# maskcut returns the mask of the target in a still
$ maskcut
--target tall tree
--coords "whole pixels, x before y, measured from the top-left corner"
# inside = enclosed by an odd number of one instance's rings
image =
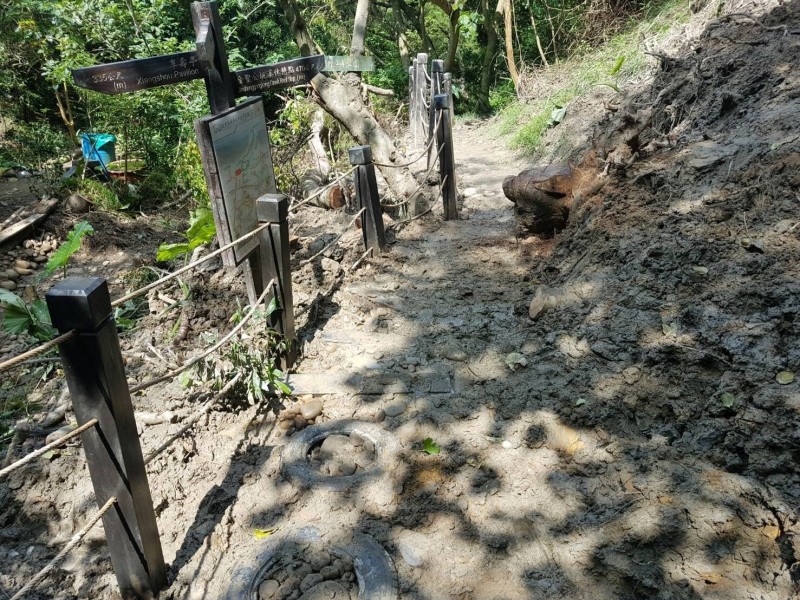
[[[357,142],[371,147],[375,162],[394,166],[389,167],[379,167],[387,183],[394,193],[402,198],[409,198],[418,187],[408,167],[395,166],[407,163],[406,157],[398,149],[393,139],[378,122],[365,103],[361,93],[362,89],[360,76],[356,73],[350,73],[339,79],[320,73],[313,78],[311,84],[316,94],[316,100],[320,106],[340,122]],[[302,54],[307,55],[311,53],[311,49],[318,47],[306,25],[296,0],[279,0],[288,18],[295,41]],[[363,14],[368,15],[370,0],[359,0],[357,9],[363,9]],[[354,39],[350,48],[363,47],[363,39],[359,41]],[[354,29],[359,36],[359,27],[357,23]],[[366,19],[363,20],[363,30],[366,31]]]

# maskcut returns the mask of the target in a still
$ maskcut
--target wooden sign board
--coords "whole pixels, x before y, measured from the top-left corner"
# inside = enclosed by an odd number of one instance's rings
[[[194,122],[213,210],[220,245],[225,245],[255,229],[258,224],[256,214],[256,200],[266,193],[276,193],[276,183],[262,97],[254,97],[220,114],[204,117]],[[256,236],[235,246],[232,253],[223,253],[223,260],[226,266],[238,266],[259,244]]]
[[[236,71],[233,75],[235,79],[235,96],[248,95],[274,89],[290,87],[307,84],[318,72],[351,71],[369,71],[374,70],[374,59],[369,57],[333,56],[316,55],[284,61],[278,63]]]
[[[196,51],[186,52],[99,65],[72,70],[74,83],[80,87],[111,95],[142,90],[202,78],[204,74]],[[369,57],[333,56],[315,55],[242,70],[233,73],[236,97],[247,96],[272,89],[284,88],[307,84],[318,72],[355,71],[374,71],[374,59]]]
[[[76,69],[72,73],[75,84],[81,87],[111,95],[130,92],[202,78],[203,74],[195,51],[112,63]]]

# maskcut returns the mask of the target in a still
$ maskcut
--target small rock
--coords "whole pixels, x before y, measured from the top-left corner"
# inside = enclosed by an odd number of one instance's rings
[[[45,442],[47,445],[66,435],[70,433],[78,427],[74,424],[70,424],[62,427],[52,432],[46,437]]]
[[[473,187],[469,187],[464,190],[462,195],[464,199],[472,197],[478,194],[478,190],[477,189]]]
[[[320,573],[325,581],[338,579],[341,574],[340,570],[335,566],[326,566],[321,569]]]
[[[331,461],[329,468],[330,475],[336,477],[346,477],[354,474],[357,468],[356,463],[349,458],[341,456]]]
[[[510,449],[513,447],[512,443],[508,440],[504,440],[502,443],[502,447],[505,449]]]
[[[259,585],[258,592],[258,596],[259,600],[272,600],[278,597],[278,591],[280,586],[277,580],[266,580]]]
[[[385,411],[383,409],[379,409],[374,415],[373,417],[373,421],[377,423],[383,422],[387,416]]]
[[[90,207],[90,203],[83,195],[79,194],[73,194],[67,199],[67,204],[70,210],[77,213],[84,213],[89,211]]]
[[[428,540],[421,534],[410,531],[405,531],[400,534],[400,538],[397,543],[397,547],[403,559],[412,568],[421,567],[424,563],[424,557],[422,553],[422,549]]]
[[[47,256],[42,255],[34,257],[34,262],[31,266],[31,268],[38,268],[39,265],[36,263],[43,263],[47,261],[48,260]]]
[[[637,367],[633,366],[626,368],[623,372],[623,378],[627,384],[632,385],[639,381],[641,378],[641,370]]]
[[[307,425],[306,420],[302,418],[301,414],[296,416],[294,417],[293,422],[294,427],[299,431],[304,429]]]
[[[3,276],[7,279],[15,281],[19,279],[20,275],[16,270],[12,269],[7,269],[9,270],[4,271]]]
[[[306,576],[301,582],[299,586],[301,592],[306,592],[311,588],[323,582],[324,580],[321,574],[317,573],[313,573]]]
[[[321,260],[321,266],[324,272],[333,274],[337,274],[341,269],[341,264],[324,256]]]
[[[384,410],[385,416],[392,417],[396,417],[400,415],[405,411],[406,407],[403,403],[396,403],[391,405],[390,405]]]
[[[347,456],[352,450],[351,443],[348,436],[336,434],[327,437],[322,443],[320,447],[319,458],[321,461],[330,460],[338,457],[341,455]]]
[[[31,269],[24,269],[19,267],[15,267],[15,271],[18,275],[19,276],[28,276],[33,274],[35,272]]]
[[[298,600],[350,600],[351,597],[349,593],[340,583],[333,581],[327,581],[315,586],[298,598]]]
[[[300,406],[300,412],[304,419],[314,419],[322,413],[323,406],[321,400],[312,400],[305,403]]]
[[[281,420],[278,424],[279,429],[285,431],[293,427],[294,427],[294,422],[293,418],[289,418],[287,419]]]
[[[0,288],[10,291],[14,291],[17,287],[16,283],[10,280],[8,280],[0,282]]]
[[[321,550],[312,552],[308,559],[311,566],[314,571],[319,572],[325,567],[331,564],[332,558],[328,552]]]
[[[17,259],[14,264],[14,268],[26,269],[30,269],[33,265],[29,261],[21,259]]]

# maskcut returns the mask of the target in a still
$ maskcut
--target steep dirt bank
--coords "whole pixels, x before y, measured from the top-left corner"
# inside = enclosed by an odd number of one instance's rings
[[[162,598],[223,598],[236,571],[252,562],[265,545],[303,531],[326,542],[347,540],[353,530],[370,534],[387,550],[396,568],[401,598],[422,600],[535,598],[636,599],[790,599],[798,594],[800,480],[796,467],[800,445],[800,221],[797,194],[799,76],[791,70],[800,52],[800,4],[795,1],[738,5],[754,19],[729,16],[712,21],[649,82],[620,99],[615,112],[595,120],[570,110],[592,136],[596,153],[627,158],[611,165],[602,192],[582,200],[566,231],[553,238],[521,237],[500,186],[504,177],[530,165],[508,152],[481,121],[460,124],[455,133],[463,220],[444,223],[435,215],[396,229],[390,252],[343,276],[359,256],[357,231],[345,235],[344,246],[301,268],[299,262],[317,252],[350,220],[346,216],[309,208],[292,222],[302,241],[294,260],[299,318],[304,350],[294,382],[322,401],[324,418],[373,420],[402,444],[393,462],[343,491],[301,487],[281,475],[280,461],[293,437],[255,408],[214,410],[148,469],[172,583]],[[94,509],[80,448],[26,470],[3,486],[2,554],[4,590],[14,590],[53,555]],[[40,598],[114,598],[113,578],[99,532],[41,587]],[[138,411],[189,416],[198,401],[176,382],[134,400]],[[206,276],[204,301],[214,313],[197,319],[197,330],[226,328],[231,299],[229,278]],[[142,353],[170,327],[151,314],[131,348]],[[142,426],[145,454],[182,426],[177,422]],[[152,358],[132,365],[137,380],[158,367]],[[531,320],[529,309],[538,292],[546,307]],[[426,437],[442,448],[438,455],[422,451]],[[176,361],[197,342],[189,342],[167,357]],[[783,372],[795,374],[788,385],[775,380]]]

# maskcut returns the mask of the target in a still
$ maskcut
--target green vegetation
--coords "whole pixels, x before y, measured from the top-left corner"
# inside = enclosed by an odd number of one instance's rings
[[[57,332],[53,327],[47,306],[43,300],[37,298],[29,305],[20,297],[9,291],[0,288],[0,306],[4,308],[3,329],[9,334],[28,334],[41,341],[47,341],[55,337]]]
[[[624,88],[625,82],[641,72],[648,62],[641,45],[642,37],[652,38],[667,31],[669,26],[686,20],[690,14],[687,4],[680,0],[671,0],[665,3],[655,4],[643,15],[642,19],[631,23],[628,27],[597,48],[584,48],[571,57],[551,66],[542,76],[560,82],[559,91],[548,97],[537,97],[528,102],[515,101],[502,111],[499,132],[511,136],[512,145],[530,154],[536,154],[543,134],[553,125],[551,119],[554,109],[564,107],[572,100],[598,86],[607,86],[619,92]]]
[[[9,0],[0,13],[0,166],[38,168],[47,163],[57,168],[71,156],[81,132],[111,132],[117,137],[115,171],[128,160],[128,170],[138,177],[104,183],[88,178],[69,183],[65,191],[79,191],[97,207],[107,210],[153,208],[187,190],[194,201],[190,208],[208,208],[208,196],[194,135],[193,120],[209,111],[203,83],[199,80],[134,93],[108,96],[75,87],[70,72],[73,68],[194,49],[194,36],[188,0],[127,0],[121,3],[78,0]],[[688,13],[686,0],[483,0],[391,0],[380,3],[371,1],[364,43],[366,53],[376,58],[376,71],[362,74],[365,83],[394,91],[395,97],[369,94],[368,102],[384,127],[395,127],[407,100],[409,59],[420,51],[441,59],[453,74],[457,111],[472,114],[502,111],[505,131],[514,133],[514,144],[533,153],[544,130],[558,122],[553,112],[597,84],[624,90],[626,80],[641,69],[645,59],[638,45],[639,36],[657,34]],[[349,54],[357,3],[350,0],[218,0],[232,69],[290,59],[299,54],[288,14],[300,14],[322,53]],[[279,185],[286,193],[297,194],[307,165],[300,165],[311,120],[317,108],[308,89],[294,89],[265,94]],[[353,143],[342,127],[328,116],[324,141],[333,161],[345,163],[347,147]],[[557,95],[521,103],[542,77],[560,78],[568,83]]]
[[[184,234],[187,242],[168,244],[163,244],[158,248],[157,261],[167,261],[182,256],[187,255],[196,248],[204,244],[210,243],[213,239],[215,234],[215,227],[212,213],[209,209],[202,208],[190,213],[189,227]]]
[[[42,277],[50,275],[57,269],[63,269],[63,274],[66,278],[68,264],[72,256],[80,249],[83,238],[94,234],[94,229],[91,224],[86,221],[83,221],[76,224],[73,228],[67,235],[67,239],[51,256],[45,265],[42,273]]]

